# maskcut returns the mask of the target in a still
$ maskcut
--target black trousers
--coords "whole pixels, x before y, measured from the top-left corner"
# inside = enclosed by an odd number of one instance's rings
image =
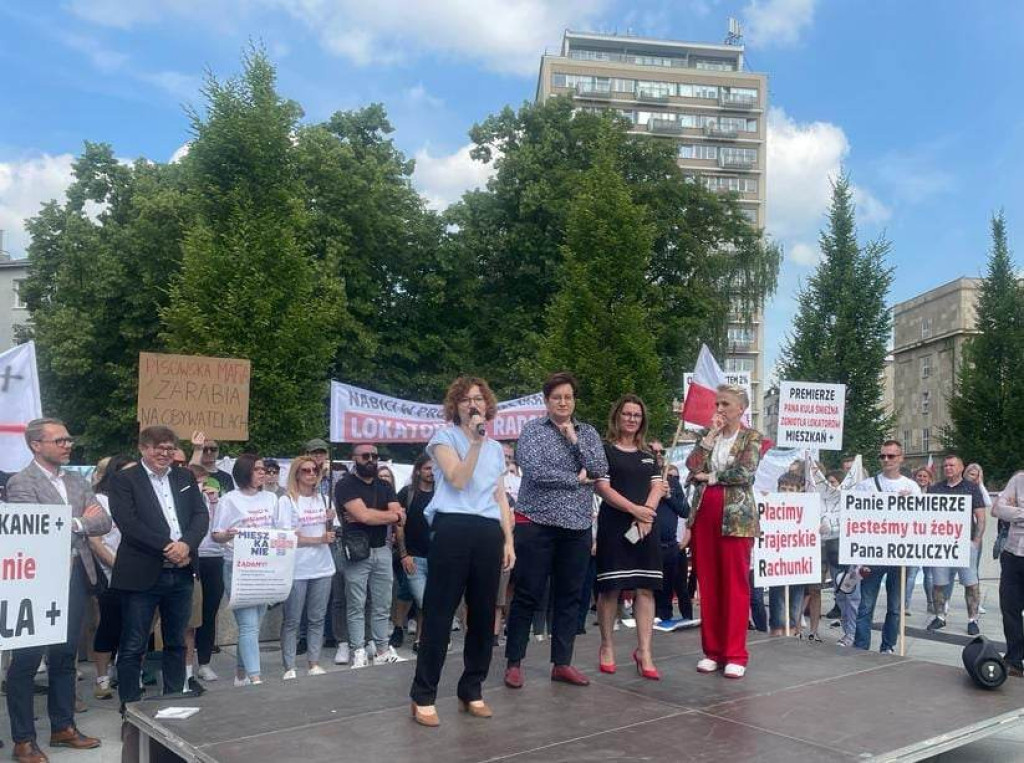
[[[223,557],[198,557],[197,570],[202,592],[202,623],[196,630],[196,648],[199,665],[209,665],[216,638],[216,625],[218,610],[224,594]]]
[[[446,513],[439,511],[432,521],[432,536],[428,559],[428,572],[424,597],[422,630],[420,634],[415,677],[409,694],[416,705],[433,705],[449,644],[452,621],[461,599],[465,596],[467,615],[463,656],[464,670],[457,689],[458,698],[468,702],[482,699],[482,685],[488,674],[493,648],[493,628],[504,545],[504,533],[499,521],[471,515]]]
[[[121,607],[121,591],[107,588],[98,595],[99,615],[99,621],[94,635],[93,650],[102,653],[113,653],[117,651],[122,626]]]
[[[1003,629],[1007,647],[1005,662],[1019,669],[1024,668],[1024,618],[1021,613],[1024,609],[1024,558],[1003,551],[1000,555],[1001,572],[999,590]]]
[[[514,596],[510,608],[507,624],[506,658],[510,664],[518,664],[525,655],[533,617],[543,597],[546,583],[551,578],[550,598],[554,607],[551,633],[551,662],[555,665],[571,665],[574,643],[578,625],[581,592],[590,559],[592,536],[590,528],[578,530],[529,523],[516,525],[515,531],[516,569]]]
[[[685,551],[680,551],[677,544],[666,544],[661,547],[663,579],[665,581],[661,589],[654,593],[656,605],[656,616],[663,620],[673,619],[672,596],[676,595],[680,616],[685,619],[692,619],[693,613],[690,595],[688,589],[688,561]]]
[[[62,643],[13,650],[6,678],[6,702],[11,725],[11,736],[15,743],[36,739],[34,719],[34,677],[44,654],[47,658],[48,678],[47,707],[52,733],[74,726],[76,669],[76,657],[88,593],[88,580],[80,559],[76,556],[72,561],[68,603],[67,640]]]

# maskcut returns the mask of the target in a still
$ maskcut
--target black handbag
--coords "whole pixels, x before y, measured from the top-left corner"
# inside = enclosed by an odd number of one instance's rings
[[[347,562],[352,563],[362,561],[370,557],[370,543],[368,534],[363,528],[353,528],[345,517],[345,512],[341,509],[340,514],[342,518],[342,533],[341,544],[343,553]],[[375,504],[377,495],[377,485],[375,481],[374,486]]]

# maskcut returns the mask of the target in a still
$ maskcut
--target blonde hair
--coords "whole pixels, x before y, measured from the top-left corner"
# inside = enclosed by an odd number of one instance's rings
[[[298,481],[299,467],[305,463],[309,463],[314,467],[315,473],[319,474],[316,462],[312,456],[308,455],[301,455],[293,459],[290,465],[287,481],[287,493],[293,502],[297,503],[300,495]],[[314,486],[314,496],[316,493],[316,487]]]
[[[742,405],[743,409],[749,408],[750,404],[749,396],[745,389],[739,385],[729,384],[721,384],[716,387],[716,394],[727,394],[734,397]]]
[[[605,440],[611,443],[616,443],[621,435],[621,429],[619,423],[619,417],[626,404],[636,404],[641,410],[641,422],[637,432],[634,436],[634,444],[640,451],[649,452],[649,447],[646,441],[646,435],[648,424],[648,418],[646,406],[639,396],[630,393],[622,396],[613,406],[609,414],[608,425]]]

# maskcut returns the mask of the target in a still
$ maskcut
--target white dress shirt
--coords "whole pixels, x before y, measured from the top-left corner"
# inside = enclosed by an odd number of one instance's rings
[[[140,461],[148,476],[156,498],[162,509],[170,531],[170,537],[172,541],[179,541],[182,536],[180,525],[176,511],[171,487],[169,483],[170,468],[166,470],[162,476],[153,471],[144,461]]]

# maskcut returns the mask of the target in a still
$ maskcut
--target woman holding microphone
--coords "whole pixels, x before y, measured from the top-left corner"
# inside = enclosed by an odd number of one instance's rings
[[[427,727],[440,725],[435,705],[437,687],[446,656],[452,620],[461,599],[466,597],[467,627],[464,649],[464,670],[457,689],[460,709],[475,717],[488,718],[493,714],[482,698],[482,684],[488,674],[493,645],[493,619],[501,570],[512,568],[515,558],[512,536],[512,518],[503,483],[504,457],[502,446],[487,436],[484,424],[496,415],[498,403],[484,379],[465,376],[457,378],[449,388],[444,401],[445,418],[450,423],[436,433],[425,448],[435,464],[435,494],[424,512],[432,532],[428,558],[429,573],[424,594],[423,619],[415,676],[410,693],[414,721]]]
[[[724,384],[718,386],[711,429],[700,432],[697,444],[686,461],[695,488],[693,508],[687,524],[691,527],[694,562],[701,599],[701,632],[704,657],[697,664],[697,671],[705,673],[715,672],[724,663],[724,677],[738,679],[744,676],[748,659],[746,640],[750,594],[749,570],[753,540],[759,533],[758,513],[753,491],[754,479],[760,457],[761,433],[742,425],[741,416],[750,403],[743,387]]]

